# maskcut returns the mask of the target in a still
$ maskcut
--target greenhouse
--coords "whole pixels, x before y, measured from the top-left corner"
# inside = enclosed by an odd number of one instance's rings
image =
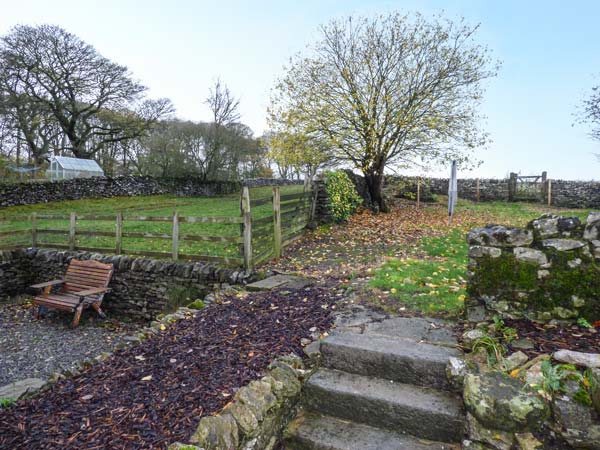
[[[49,168],[47,172],[48,176],[51,180],[59,180],[77,178],[104,177],[104,173],[102,169],[95,160],[56,156],[51,160]]]

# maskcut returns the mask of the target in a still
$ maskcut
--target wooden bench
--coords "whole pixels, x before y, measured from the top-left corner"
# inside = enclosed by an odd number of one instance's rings
[[[30,287],[42,290],[42,294],[35,297],[32,301],[38,306],[35,316],[39,318],[44,316],[46,307],[75,313],[71,326],[73,328],[78,326],[82,312],[85,308],[92,307],[103,319],[105,316],[100,307],[105,293],[109,291],[108,285],[114,270],[112,264],[105,264],[94,261],[84,261],[72,259],[68,267],[64,279],[45,282]]]

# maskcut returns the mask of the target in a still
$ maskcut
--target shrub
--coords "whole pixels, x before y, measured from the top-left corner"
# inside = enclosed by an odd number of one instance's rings
[[[358,194],[353,183],[346,172],[340,171],[328,171],[326,174],[326,189],[330,203],[330,209],[334,219],[339,223],[348,219],[354,211],[358,205],[362,204],[362,199]]]

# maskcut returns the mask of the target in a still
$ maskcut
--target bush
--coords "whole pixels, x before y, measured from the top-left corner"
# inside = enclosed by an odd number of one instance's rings
[[[362,203],[362,199],[358,194],[353,183],[346,172],[340,171],[327,171],[325,181],[326,189],[329,199],[331,212],[334,218],[337,222],[341,222],[347,220],[355,210],[357,206]]]

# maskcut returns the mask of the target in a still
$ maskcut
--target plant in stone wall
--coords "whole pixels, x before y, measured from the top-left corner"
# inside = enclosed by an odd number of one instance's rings
[[[326,191],[328,195],[331,213],[336,221],[341,222],[347,220],[358,206],[362,203],[362,199],[358,194],[352,181],[346,172],[340,171],[327,171],[325,181]]]

